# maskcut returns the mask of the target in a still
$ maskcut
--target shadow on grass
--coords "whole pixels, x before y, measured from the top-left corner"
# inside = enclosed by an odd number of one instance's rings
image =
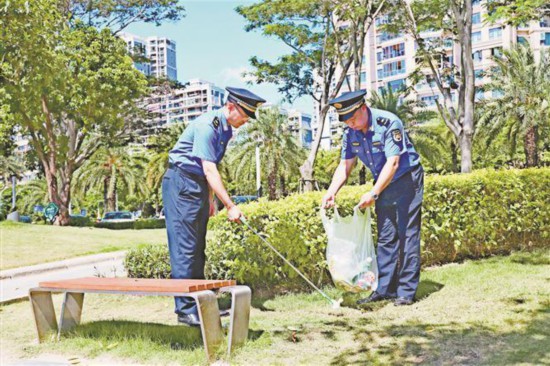
[[[547,364],[549,354],[548,347],[548,340],[550,336],[550,301],[546,301],[539,309],[530,311],[530,318],[523,321],[513,321],[518,330],[505,332],[479,323],[452,323],[443,325],[412,322],[399,326],[393,326],[375,330],[357,327],[353,327],[354,335],[360,345],[355,349],[349,349],[333,358],[331,365],[399,364],[487,364],[502,365],[523,363],[536,364]]]
[[[352,293],[343,293],[343,301],[341,306],[350,308],[357,309],[364,311],[375,311],[385,306],[391,302],[391,300],[386,300],[377,302],[358,305],[357,302],[359,300],[368,297],[363,293],[358,294]],[[445,285],[429,280],[424,280],[419,283],[419,285],[416,296],[416,301],[420,301],[425,299],[431,295],[431,294],[441,290]]]
[[[153,343],[163,346],[168,347],[173,350],[189,350],[202,347],[203,343],[200,328],[196,327],[189,327],[182,325],[170,325],[154,323],[146,323],[130,321],[96,321],[77,326],[74,330],[67,334],[66,337],[77,338],[84,338],[105,341],[105,343],[122,342],[132,340],[139,340]],[[260,338],[264,332],[263,330],[249,330],[248,336],[248,340],[254,341]]]
[[[201,333],[199,328],[189,327],[178,325],[170,325],[154,323],[146,323],[130,321],[96,321],[82,324],[77,327],[66,336],[68,337],[93,339],[108,342],[122,342],[132,340],[140,340],[150,342],[176,350],[185,349],[193,349],[202,346],[202,342]]]

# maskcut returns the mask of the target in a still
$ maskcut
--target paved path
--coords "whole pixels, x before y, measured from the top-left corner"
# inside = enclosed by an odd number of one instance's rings
[[[37,287],[39,282],[46,281],[71,278],[95,276],[108,277],[118,277],[126,275],[123,265],[125,251],[107,253],[76,258],[32,266],[13,269],[0,272],[0,303],[11,301],[27,297],[29,289],[33,287]]]

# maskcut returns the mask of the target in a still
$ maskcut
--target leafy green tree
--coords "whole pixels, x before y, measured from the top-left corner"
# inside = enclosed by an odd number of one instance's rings
[[[508,24],[515,26],[527,23],[531,20],[537,20],[545,16],[550,16],[550,3],[546,0],[492,0],[486,2],[485,5],[488,11],[488,20],[492,22],[499,20],[500,21],[504,20]]]
[[[133,154],[129,154],[125,148],[117,147],[112,148],[103,148],[97,151],[76,173],[74,177],[78,189],[84,191],[90,189],[103,189],[105,207],[109,211],[115,211],[117,207],[117,197],[118,191],[122,188],[126,188],[131,196],[136,192],[145,195],[146,191],[145,180],[143,176],[147,163],[147,159],[143,156]]]
[[[237,12],[247,19],[246,31],[261,30],[265,36],[277,38],[289,46],[291,53],[282,56],[274,63],[252,57],[250,62],[254,69],[252,75],[258,83],[268,82],[276,84],[289,102],[300,96],[311,96],[318,104],[318,112],[320,124],[319,131],[322,131],[329,108],[328,101],[337,96],[346,78],[346,74],[355,59],[363,59],[359,52],[362,46],[359,42],[365,37],[368,27],[381,7],[374,5],[379,1],[355,1],[343,0],[339,1],[319,0],[265,0],[252,5],[238,7]],[[318,134],[315,138],[307,158],[300,168],[301,175],[306,183],[305,190],[312,190],[313,170],[322,135]],[[351,44],[358,45],[352,53]],[[360,60],[355,64],[360,67]]]
[[[30,143],[44,169],[50,200],[61,208],[56,224],[65,225],[69,222],[68,207],[71,197],[71,185],[73,173],[106,141],[115,140],[126,134],[138,111],[137,101],[147,93],[145,77],[133,67],[132,59],[128,56],[125,43],[113,35],[109,29],[97,30],[77,22],[70,28],[57,7],[58,2],[54,0],[38,0],[30,2],[23,0],[0,0],[0,84],[5,92],[0,103],[9,105],[10,112],[22,127],[22,132],[30,136]]]
[[[385,30],[394,33],[403,32],[414,39],[416,47],[416,60],[419,65],[416,71],[410,79],[414,85],[422,80],[436,85],[434,95],[440,96],[435,102],[441,117],[458,142],[461,160],[461,171],[465,173],[472,171],[472,155],[473,137],[475,132],[474,119],[474,108],[475,86],[474,66],[472,54],[472,0],[418,0],[413,2],[402,0],[398,0],[391,10],[390,15],[393,20],[384,26]],[[456,65],[447,59],[447,51],[450,43],[458,53],[460,64]],[[426,32],[433,29],[442,30],[441,37],[428,37]],[[452,99],[455,93],[456,99]]]
[[[486,85],[487,89],[493,91],[496,97],[488,100],[484,104],[479,122],[480,126],[485,132],[487,144],[492,144],[499,134],[505,134],[512,157],[518,145],[522,143],[525,155],[525,166],[530,167],[539,165],[539,151],[545,137],[549,137],[550,121],[550,50],[541,50],[540,61],[536,62],[532,49],[518,44],[514,49],[504,50],[502,56],[493,58],[497,65],[490,74],[491,82]]]
[[[48,200],[48,193],[47,184],[45,179],[35,179],[24,184],[20,185],[19,192],[20,198],[18,206],[22,213],[29,214],[33,213],[34,206],[39,204],[43,205],[47,204]]]
[[[229,161],[229,165],[233,171],[233,177],[236,182],[246,181],[255,182],[255,155],[256,147],[259,143],[262,158],[260,162],[267,177],[269,200],[278,199],[277,186],[281,194],[286,194],[287,179],[293,174],[297,174],[299,166],[304,156],[304,150],[298,146],[296,138],[292,134],[288,127],[287,116],[281,113],[277,107],[260,110],[258,118],[254,123],[247,124],[237,137]]]
[[[152,23],[158,26],[163,22],[168,21],[176,21],[180,19],[184,16],[184,7],[180,4],[178,0],[102,0],[98,1],[88,0],[67,0],[59,2],[59,9],[71,23],[82,21],[88,25],[97,28],[109,27],[116,34],[131,24],[137,22],[148,23]]]

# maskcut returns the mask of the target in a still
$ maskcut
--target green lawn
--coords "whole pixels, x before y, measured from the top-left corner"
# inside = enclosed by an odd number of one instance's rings
[[[134,230],[113,230],[88,227],[63,227],[15,223],[5,221],[0,223],[0,270],[30,265],[97,253],[108,252],[127,249],[140,244],[157,243],[167,243],[166,229]]]
[[[249,341],[231,360],[232,365],[351,365],[398,365],[417,364],[440,365],[541,365],[550,363],[550,250],[531,254],[525,253],[428,269],[422,273],[419,301],[410,307],[395,307],[389,301],[367,309],[344,308],[334,311],[318,294],[300,294],[263,298],[254,294]],[[0,308],[2,363],[48,355],[65,361],[73,357],[82,363],[107,364],[200,364],[205,362],[198,330],[176,325],[172,299],[166,298],[86,295],[82,325],[58,342],[52,341],[37,346],[34,342],[35,336],[28,302],[8,305]],[[56,306],[60,306],[61,295],[54,298]],[[339,295],[337,290],[328,288],[333,297]]]

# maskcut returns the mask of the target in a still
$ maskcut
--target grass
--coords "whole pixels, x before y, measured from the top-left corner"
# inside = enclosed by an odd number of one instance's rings
[[[59,260],[86,255],[128,249],[140,244],[163,243],[167,242],[165,229],[131,230],[113,230],[88,227],[64,227],[15,223],[6,221],[0,223],[0,270]]]
[[[417,303],[409,307],[396,307],[387,301],[361,310],[350,306],[335,311],[318,294],[295,294],[265,298],[254,295],[249,342],[229,360],[235,365],[281,365],[294,364],[337,365],[398,365],[417,364],[440,365],[537,365],[550,363],[550,250],[533,253],[519,253],[508,256],[426,269],[422,274]],[[61,340],[36,345],[29,304],[25,302],[0,307],[2,363],[16,361],[22,358],[56,357],[66,361],[71,358],[96,364],[205,364],[199,331],[176,325],[172,299],[168,298],[86,295],[82,325]],[[53,300],[59,310],[61,295],[56,295]],[[330,287],[328,292],[335,297],[341,293]],[[345,298],[348,306],[355,304],[352,296]]]

